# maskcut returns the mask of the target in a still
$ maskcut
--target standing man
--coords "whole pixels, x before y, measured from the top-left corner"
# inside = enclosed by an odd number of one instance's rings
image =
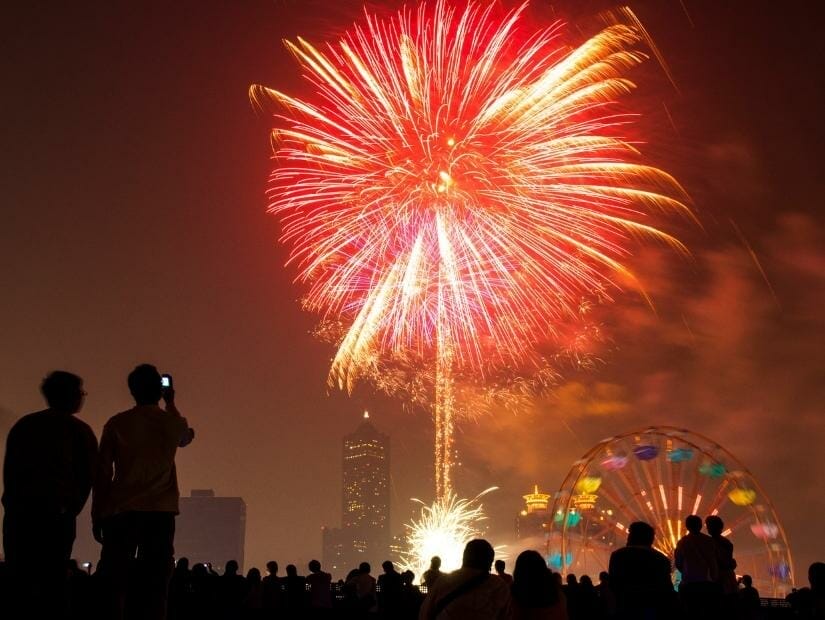
[[[507,620],[511,615],[511,602],[510,587],[502,580],[490,574],[494,558],[494,550],[488,541],[481,539],[468,541],[464,550],[461,568],[440,578],[428,593],[419,612],[419,620]]]
[[[626,546],[612,552],[609,562],[609,572],[604,582],[611,591],[617,612],[616,617],[625,620],[645,619],[668,620],[679,615],[675,613],[674,596],[669,559],[653,547],[655,536],[655,529],[646,522],[632,522],[627,530],[628,534]]]
[[[132,617],[163,620],[166,616],[167,588],[173,565],[173,542],[179,495],[175,464],[176,449],[192,442],[194,433],[175,406],[173,386],[162,388],[160,375],[154,366],[142,363],[128,375],[128,386],[137,406],[112,417],[105,425],[101,439],[92,506],[93,528],[96,540],[102,543],[101,562],[108,588],[106,618],[122,620],[127,606],[138,613]],[[165,410],[157,406],[162,396],[166,404]]]
[[[495,561],[494,566],[496,572],[499,578],[500,578],[508,585],[512,586],[513,582],[513,576],[505,572],[505,561],[500,559]]]
[[[719,566],[716,545],[711,537],[702,533],[702,518],[696,515],[689,515],[684,522],[688,533],[678,541],[674,554],[675,564],[681,575],[679,593],[689,617],[706,620],[719,617],[721,601],[721,587],[719,583]]]
[[[15,583],[13,590],[18,600],[25,602],[26,608],[16,610],[7,617],[63,617],[66,605],[67,565],[75,538],[76,518],[86,503],[92,484],[97,446],[95,435],[89,426],[74,415],[82,409],[85,393],[81,377],[65,371],[54,371],[42,381],[41,391],[48,405],[48,409],[27,415],[16,422],[8,434],[4,466],[4,490],[2,501],[5,511],[3,526],[3,539],[6,563]]]

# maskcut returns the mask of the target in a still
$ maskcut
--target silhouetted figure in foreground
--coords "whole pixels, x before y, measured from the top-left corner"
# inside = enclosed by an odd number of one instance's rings
[[[221,617],[226,620],[235,620],[240,616],[240,612],[244,598],[246,594],[246,583],[244,577],[238,573],[239,569],[238,561],[230,560],[225,565],[224,573],[219,579],[218,593],[219,597],[219,607],[221,611]]]
[[[248,620],[256,620],[263,617],[262,600],[262,577],[259,569],[252,568],[247,572],[245,593],[242,606],[244,611],[243,617]]]
[[[825,620],[825,562],[815,562],[809,566],[808,575],[810,587],[804,587],[788,595],[787,599],[791,604],[796,617],[807,619]]]
[[[495,561],[494,566],[497,576],[503,580],[509,585],[512,585],[513,581],[513,576],[505,572],[505,561],[500,559]]]
[[[599,583],[596,588],[602,618],[613,618],[616,610],[616,605],[615,596],[611,587],[610,588],[609,574],[606,570],[599,573]]]
[[[738,603],[738,585],[735,570],[738,564],[734,558],[734,547],[732,542],[721,534],[724,530],[724,523],[720,516],[714,515],[705,517],[705,525],[708,533],[715,545],[718,570],[718,582],[721,595],[722,613],[726,616],[732,616],[736,614]]]
[[[401,574],[402,588],[402,615],[400,616],[402,620],[413,620],[418,618],[419,611],[423,600],[423,596],[418,586],[414,585],[415,575],[411,570],[406,570]]]
[[[513,583],[511,587],[512,599],[512,620],[568,620],[566,601],[561,589],[553,574],[547,566],[543,557],[537,551],[529,550],[521,553],[516,560],[513,576]]]
[[[332,604],[331,589],[331,575],[321,570],[321,563],[317,560],[311,560],[308,566],[310,573],[306,578],[306,582],[309,589],[309,605],[314,618],[327,618],[331,612]]]
[[[177,562],[171,578],[168,597],[168,619],[173,620],[184,619],[188,617],[188,609],[191,604],[192,592],[192,578],[188,558],[182,556]]]
[[[195,435],[176,408],[173,388],[162,392],[160,375],[154,366],[144,364],[135,368],[128,377],[128,386],[137,406],[111,417],[105,425],[101,439],[92,506],[93,529],[96,540],[102,543],[101,562],[104,566],[108,593],[105,616],[107,620],[121,620],[128,608],[133,617],[163,620],[166,616],[167,590],[173,564],[173,542],[179,495],[175,464],[176,448],[188,445]],[[157,406],[162,396],[166,402],[166,410]]]
[[[282,598],[281,591],[281,581],[277,574],[279,568],[277,562],[271,560],[266,563],[267,574],[262,580],[262,607],[266,618],[274,618],[281,605]]]
[[[743,587],[738,591],[739,607],[740,612],[739,617],[743,620],[757,620],[761,617],[760,600],[759,592],[752,586],[752,577],[746,574],[742,576],[741,582]]]
[[[378,594],[378,601],[379,611],[382,617],[388,619],[392,619],[397,618],[400,611],[401,604],[402,584],[401,576],[395,569],[392,561],[386,561],[382,563],[383,574],[379,576],[377,584],[380,591]]]
[[[370,563],[362,562],[357,570],[349,574],[347,582],[350,586],[354,595],[354,606],[357,617],[366,617],[366,615],[377,611],[376,590],[376,581],[370,573],[371,569]]]
[[[482,539],[475,539],[467,543],[464,550],[461,568],[451,573],[442,576],[428,593],[421,608],[419,616],[420,620],[444,620],[448,618],[452,620],[504,620],[509,618],[511,605],[510,588],[503,580],[491,576],[490,572],[494,558],[494,551],[490,543]]]
[[[429,569],[424,572],[422,576],[422,583],[427,589],[432,588],[443,574],[440,570],[441,564],[442,562],[440,556],[432,556]]]
[[[75,538],[77,516],[87,500],[92,484],[97,447],[97,441],[90,427],[74,415],[82,408],[85,394],[81,378],[68,372],[56,371],[46,377],[40,387],[48,405],[48,409],[26,415],[15,423],[7,437],[4,467],[4,490],[2,501],[4,509],[3,534],[6,568],[13,583],[10,600],[5,598],[1,603],[10,613],[7,617],[57,616],[66,612],[67,596],[67,565]],[[15,611],[15,603],[24,606]]]
[[[674,554],[676,568],[681,572],[681,580],[679,594],[689,618],[706,620],[719,617],[722,603],[722,589],[719,578],[719,567],[716,544],[711,537],[701,532],[703,522],[699,516],[689,515],[684,522],[688,533],[678,541]]]
[[[568,614],[571,620],[577,620],[579,616],[579,584],[576,574],[568,573],[565,579],[565,584],[561,587],[566,598]]]
[[[615,596],[617,617],[626,620],[667,620],[678,617],[676,613],[675,595],[671,580],[671,565],[667,557],[653,548],[655,532],[651,526],[644,522],[634,522],[628,528],[627,545],[613,552],[610,557],[609,566],[609,582]]]
[[[302,576],[298,575],[296,566],[292,564],[286,565],[286,575],[282,581],[282,586],[284,598],[284,603],[283,608],[287,618],[301,618],[305,609],[307,601],[306,584],[306,579]]]

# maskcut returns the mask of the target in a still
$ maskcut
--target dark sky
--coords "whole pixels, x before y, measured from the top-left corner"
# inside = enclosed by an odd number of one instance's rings
[[[431,497],[431,427],[425,414],[405,411],[401,402],[360,391],[353,397],[328,392],[325,381],[332,350],[311,337],[314,318],[300,312],[277,221],[264,213],[271,119],[250,105],[246,90],[254,82],[305,95],[297,69],[280,44],[284,36],[325,40],[356,19],[360,3],[282,0],[227,2],[21,2],[4,4],[2,51],[2,225],[0,229],[0,431],[3,435],[18,416],[41,407],[38,382],[50,369],[63,368],[84,376],[89,396],[82,415],[98,433],[109,416],[130,406],[124,377],[135,364],[146,360],[175,375],[180,407],[199,431],[196,442],[177,457],[181,489],[212,488],[222,495],[241,495],[248,504],[247,564],[304,562],[320,554],[320,527],[340,519],[340,437],[355,427],[364,408],[371,409],[377,427],[392,434],[394,531],[410,516],[409,496]],[[622,297],[603,319],[611,339],[596,370],[567,377],[560,389],[520,415],[483,418],[464,425],[457,443],[464,466],[459,491],[469,496],[494,483],[502,489],[489,500],[492,532],[509,533],[521,497],[535,483],[555,489],[573,460],[600,438],[650,424],[674,424],[703,432],[741,457],[771,496],[787,529],[799,568],[825,556],[820,524],[825,507],[821,448],[825,439],[825,236],[823,148],[825,135],[825,52],[816,2],[653,0],[631,4],[655,38],[671,67],[678,91],[651,64],[637,75],[648,159],[675,173],[692,196],[704,229],[679,228],[694,257],[688,262],[658,248],[637,248],[633,263],[657,305],[655,313],[631,296]],[[580,24],[610,2],[534,2],[533,18],[563,17]],[[743,239],[750,245],[765,271],[762,276]]]

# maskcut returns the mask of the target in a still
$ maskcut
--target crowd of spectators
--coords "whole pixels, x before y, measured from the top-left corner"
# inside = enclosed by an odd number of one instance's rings
[[[242,576],[237,561],[228,561],[221,575],[202,562],[190,566],[185,557],[173,564],[175,519],[179,496],[175,464],[176,450],[191,443],[195,434],[176,407],[171,377],[144,363],[130,372],[127,383],[136,406],[113,416],[104,427],[99,447],[90,426],[76,418],[86,395],[81,378],[65,371],[52,372],[40,386],[49,408],[21,417],[8,434],[4,466],[3,531],[5,562],[0,563],[0,617],[13,619],[156,620],[296,620],[300,619],[391,620],[750,620],[769,618],[749,575],[737,579],[733,544],[723,535],[724,524],[716,514],[704,519],[708,534],[702,533],[702,519],[694,514],[685,519],[687,534],[679,540],[672,555],[681,582],[674,588],[671,560],[654,547],[655,528],[641,520],[627,527],[627,544],[611,553],[608,571],[600,573],[597,586],[589,576],[553,573],[540,553],[529,549],[518,554],[512,576],[501,559],[494,564],[494,548],[484,539],[467,542],[460,569],[442,573],[440,559],[435,556],[417,586],[412,571],[399,572],[391,561],[385,561],[377,580],[365,561],[336,583],[315,559],[304,576],[290,563],[280,577],[277,561],[267,562],[265,576],[255,567]],[[825,620],[825,562],[810,565],[808,587],[791,592],[782,611],[795,618]],[[70,560],[78,515],[92,491],[93,534],[102,545],[100,561],[93,573]]]

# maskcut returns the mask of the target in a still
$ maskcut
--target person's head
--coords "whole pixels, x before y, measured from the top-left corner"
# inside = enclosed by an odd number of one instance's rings
[[[202,563],[198,563],[193,566],[192,570],[192,574],[193,578],[204,578],[208,576],[208,570],[206,566]]]
[[[155,366],[148,364],[140,364],[128,375],[128,387],[137,405],[156,405],[162,396],[161,378],[160,374]]]
[[[268,561],[266,564],[267,571],[269,575],[276,576],[278,571],[278,565],[276,561]]]
[[[308,567],[311,573],[318,573],[321,569],[321,565],[319,561],[314,559],[309,562]]]
[[[363,562],[359,564],[358,572],[364,574],[369,574],[371,571],[371,567],[369,563],[367,562]]]
[[[182,557],[176,561],[176,569],[180,572],[185,572],[189,570],[189,559],[186,557]]]
[[[721,536],[722,532],[724,529],[724,523],[720,516],[715,515],[711,515],[705,518],[705,525],[707,529],[708,534],[712,536]]]
[[[546,607],[553,605],[559,599],[559,582],[556,581],[555,576],[549,569],[543,557],[535,550],[526,550],[517,557],[513,570],[513,579],[512,594],[514,599],[518,602],[520,606],[529,608]]]
[[[406,586],[412,586],[415,578],[415,575],[413,571],[408,569],[401,573],[401,579],[402,583]]]
[[[609,573],[606,571],[601,571],[599,574],[599,579],[600,583],[607,583],[609,580]]]
[[[567,585],[572,586],[577,585],[577,578],[575,574],[569,573],[566,577],[566,581]]]
[[[742,583],[745,587],[751,587],[752,585],[752,578],[750,575],[746,574],[744,575],[743,575],[741,579]]]
[[[696,515],[691,515],[686,518],[685,523],[686,528],[690,534],[691,533],[696,534],[701,532],[702,526],[702,518]]]
[[[286,573],[287,577],[296,577],[297,575],[297,567],[293,564],[288,564],[286,567]]]
[[[430,569],[435,570],[439,570],[442,562],[440,557],[438,556],[434,556],[431,558]]]
[[[500,559],[495,561],[494,566],[495,569],[498,574],[500,574],[504,573],[505,569],[505,562]]]
[[[77,375],[64,371],[53,371],[43,379],[40,389],[49,407],[54,410],[69,414],[76,414],[82,407],[85,394],[82,379]]]
[[[591,578],[590,576],[585,574],[580,577],[579,583],[586,588],[590,588],[593,587],[593,583]]]
[[[236,575],[239,569],[238,561],[231,560],[226,563],[224,574],[227,575]]]
[[[252,567],[248,572],[246,578],[249,583],[257,583],[261,581],[261,574],[259,569]]]
[[[645,522],[639,521],[630,524],[628,528],[627,546],[640,546],[651,547],[653,543],[655,535],[655,531],[651,525]]]
[[[385,573],[390,573],[394,572],[394,567],[392,562],[388,560],[382,563],[382,569],[383,569]]]
[[[810,565],[808,572],[808,579],[812,590],[818,591],[825,589],[825,563],[821,562],[815,562]]]
[[[467,543],[463,552],[462,567],[467,568],[471,568],[487,572],[489,572],[493,562],[495,553],[489,542],[483,539],[474,539]]]

